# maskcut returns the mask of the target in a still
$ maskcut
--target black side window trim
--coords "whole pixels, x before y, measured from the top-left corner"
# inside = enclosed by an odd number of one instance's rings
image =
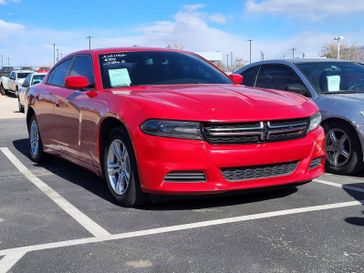
[[[84,56],[88,56],[91,61],[91,65],[93,77],[93,82],[90,82],[90,87],[83,90],[76,90],[81,92],[83,91],[94,90],[96,88],[95,83],[95,75],[94,64],[92,56],[89,54],[78,54],[73,57],[73,60],[67,72],[66,78],[67,77],[69,76],[75,62],[77,57]]]
[[[59,85],[53,84],[49,82],[51,79],[53,75],[52,74],[55,69],[60,65],[67,61],[71,60],[71,62],[68,68],[67,69],[67,73],[66,71],[65,77],[68,77],[71,68],[74,62],[75,58],[75,56],[73,56],[71,57],[66,59],[60,63],[53,67],[49,73],[49,77],[47,78],[47,82],[45,84],[47,85],[59,87],[65,88],[65,86],[63,85]]]

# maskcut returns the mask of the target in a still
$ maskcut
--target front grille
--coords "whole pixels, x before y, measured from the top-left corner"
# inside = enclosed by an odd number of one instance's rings
[[[205,182],[206,180],[205,174],[201,171],[175,171],[167,174],[164,179],[165,182]]]
[[[298,161],[293,162],[283,163],[276,164],[244,167],[236,168],[231,168],[221,169],[223,175],[226,180],[232,182],[236,181],[251,180],[255,179],[275,177],[288,175],[294,172],[298,165]]]
[[[202,127],[203,133],[207,141],[212,144],[232,144],[257,143],[289,140],[300,138],[306,135],[309,124],[309,119],[297,119],[293,120],[267,121],[262,122],[244,123],[204,123]]]

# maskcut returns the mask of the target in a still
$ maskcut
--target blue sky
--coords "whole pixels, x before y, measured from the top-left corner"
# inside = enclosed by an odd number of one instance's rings
[[[60,51],[64,54],[87,47],[87,35],[93,35],[93,46],[98,47],[139,45],[164,47],[170,44],[177,45],[187,50],[200,51],[221,51],[225,54],[233,52],[235,56],[248,60],[249,50],[247,39],[253,39],[253,60],[259,60],[261,50],[265,53],[267,58],[280,58],[284,55],[290,56],[292,47],[297,48],[297,54],[304,52],[309,56],[318,56],[323,44],[333,41],[333,37],[343,35],[346,43],[364,45],[364,26],[363,22],[364,8],[364,0],[333,0],[329,1],[309,0],[251,0],[207,1],[159,0],[119,1],[115,0],[93,1],[80,1],[0,0],[0,55],[9,56],[13,65],[28,64],[41,65],[51,63],[53,54],[52,44],[56,43]]]

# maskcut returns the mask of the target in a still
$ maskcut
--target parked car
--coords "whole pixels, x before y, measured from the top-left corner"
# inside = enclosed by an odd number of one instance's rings
[[[270,60],[259,62],[244,67],[234,72],[243,76],[245,85],[249,86],[285,90],[293,93],[297,93],[314,100],[319,107],[322,114],[322,124],[326,133],[326,148],[327,158],[326,167],[328,171],[340,174],[353,174],[363,170],[364,126],[364,65],[360,63],[333,59],[293,59],[291,60]]]
[[[38,73],[47,73],[50,69],[50,67],[42,66],[44,67],[40,67],[35,71]]]
[[[15,70],[14,69],[13,67],[7,66],[3,66],[2,68],[1,66],[0,73],[0,77],[5,76],[10,76],[11,71]]]
[[[47,73],[30,73],[25,79],[21,87],[19,87],[18,94],[18,108],[19,112],[24,112],[24,106],[25,100],[29,90],[30,86],[32,86],[36,84],[38,84],[42,81],[46,74]]]
[[[287,185],[293,186],[307,182],[321,175],[324,170],[324,131],[319,125],[321,120],[317,106],[309,99],[293,94],[267,90],[254,90],[240,86],[242,77],[238,75],[228,76],[196,54],[168,49],[139,48],[128,48],[79,51],[64,58],[54,66],[41,83],[31,87],[26,102],[26,117],[29,133],[31,159],[39,163],[46,153],[56,154],[93,171],[106,179],[109,190],[118,203],[128,206],[134,206],[145,201],[149,194],[189,194],[218,193],[237,190]]]
[[[30,70],[13,70],[10,74],[9,78],[5,76],[1,77],[0,80],[0,84],[1,94],[6,95],[9,93],[13,93],[17,96],[18,91],[20,86],[21,86],[25,79],[28,75],[34,73],[34,71]]]

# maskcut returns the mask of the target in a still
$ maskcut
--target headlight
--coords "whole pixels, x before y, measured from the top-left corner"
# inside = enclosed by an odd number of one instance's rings
[[[197,139],[201,140],[203,139],[201,131],[199,122],[180,121],[166,120],[162,120],[152,119],[145,122],[141,125],[141,130],[145,133],[151,135],[159,136],[176,138]]]
[[[310,122],[308,132],[312,131],[319,127],[319,126],[321,122],[321,115],[319,111],[318,113],[317,113],[310,117]]]

